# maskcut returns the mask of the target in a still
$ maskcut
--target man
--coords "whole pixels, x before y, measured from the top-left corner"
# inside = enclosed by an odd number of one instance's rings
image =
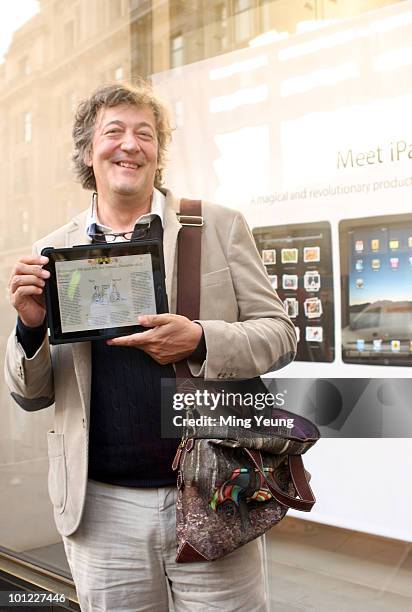
[[[173,313],[139,317],[139,322],[148,331],[112,340],[49,346],[46,331],[43,289],[49,273],[41,268],[48,260],[38,255],[44,246],[62,247],[94,241],[136,239],[150,222],[150,235],[163,239],[169,312],[176,310],[176,241],[181,226],[176,215],[180,203],[169,190],[160,189],[165,152],[171,133],[165,109],[148,87],[133,88],[118,84],[101,88],[79,106],[73,128],[75,170],[84,188],[94,190],[90,209],[35,244],[33,256],[20,258],[13,270],[9,287],[11,301],[18,313],[17,327],[9,338],[6,362],[6,379],[15,401],[26,410],[39,410],[55,402],[55,428],[48,433],[49,487],[57,527],[63,540],[82,610],[152,610],[157,612],[168,609],[167,580],[176,611],[212,609],[254,611],[267,610],[259,541],[251,542],[225,558],[211,563],[175,564],[174,510],[176,496],[175,477],[170,468],[177,442],[160,438],[160,378],[174,376],[173,363],[186,358],[193,375],[208,378],[248,378],[283,366],[293,359],[296,348],[295,330],[272,288],[241,213],[215,205],[203,203],[201,318],[196,323]]]

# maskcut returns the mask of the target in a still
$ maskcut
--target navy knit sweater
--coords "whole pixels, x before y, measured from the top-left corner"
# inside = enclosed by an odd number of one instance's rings
[[[161,366],[143,351],[135,348],[109,346],[103,341],[94,341],[92,345],[92,371],[89,446],[89,478],[113,484],[135,487],[152,487],[176,483],[176,478],[171,469],[171,465],[178,443],[177,439],[161,439],[160,432],[161,377],[175,377],[173,365]]]

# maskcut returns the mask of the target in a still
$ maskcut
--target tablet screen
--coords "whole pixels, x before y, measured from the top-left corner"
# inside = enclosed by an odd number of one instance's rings
[[[102,264],[99,258],[56,262],[56,277],[62,333],[130,325],[135,325],[138,315],[147,314],[156,314],[156,310],[151,255],[147,254],[107,257]]]
[[[44,249],[42,253],[50,258],[47,267],[52,274],[46,290],[47,310],[51,341],[53,343],[68,341],[72,342],[91,339],[113,337],[137,331],[138,315],[153,314],[167,311],[164,278],[163,258],[159,241],[143,241],[136,243],[119,243],[115,245],[89,245],[67,249]]]
[[[412,365],[412,214],[341,220],[340,224],[340,246],[342,281],[342,358],[344,362],[383,365]]]
[[[257,247],[270,279],[272,286],[277,292],[284,305],[285,309],[295,326],[298,342],[296,361],[330,362],[334,360],[335,349],[334,334],[334,314],[331,231],[329,222],[319,222],[262,227],[254,228],[253,233]]]

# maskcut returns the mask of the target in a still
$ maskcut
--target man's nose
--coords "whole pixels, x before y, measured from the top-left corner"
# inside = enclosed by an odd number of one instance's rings
[[[138,141],[137,137],[131,134],[126,134],[121,144],[121,149],[126,152],[135,152],[140,150],[140,145]]]

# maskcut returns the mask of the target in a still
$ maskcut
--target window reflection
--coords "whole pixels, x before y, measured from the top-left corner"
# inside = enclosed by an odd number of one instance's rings
[[[1,186],[0,275],[2,286],[6,287],[12,266],[17,258],[30,252],[33,241],[64,223],[88,205],[89,195],[73,182],[70,167],[72,114],[78,100],[99,84],[113,80],[132,80],[227,52],[248,45],[251,39],[273,29],[293,36],[298,23],[311,19],[338,19],[353,15],[354,11],[369,10],[394,3],[390,1],[374,0],[358,3],[288,0],[203,0],[184,2],[177,0],[150,2],[143,0],[39,0],[37,14],[27,16],[27,21],[16,30],[0,69],[0,123],[1,147],[0,182]],[[13,403],[1,377],[0,387],[2,414],[0,433],[0,488],[3,501],[0,522],[0,546],[62,572],[68,572],[59,536],[55,528],[47,492],[47,469],[46,432],[53,424],[53,407],[33,414],[23,412]],[[241,104],[252,106],[266,100],[266,84],[253,91],[246,86],[231,99],[215,98],[216,110],[229,110]],[[267,156],[266,126],[258,126],[240,134],[223,133],[216,143],[224,167],[225,147],[229,139],[260,138],[262,157]],[[8,334],[15,324],[15,314],[7,302],[4,290],[0,302],[0,337],[3,355]],[[190,110],[176,101],[176,116],[179,127]],[[376,70],[383,70],[398,64],[399,58],[383,58]],[[229,178],[239,185],[239,177],[226,174],[227,188],[229,192]],[[247,65],[245,75],[252,69]]]

